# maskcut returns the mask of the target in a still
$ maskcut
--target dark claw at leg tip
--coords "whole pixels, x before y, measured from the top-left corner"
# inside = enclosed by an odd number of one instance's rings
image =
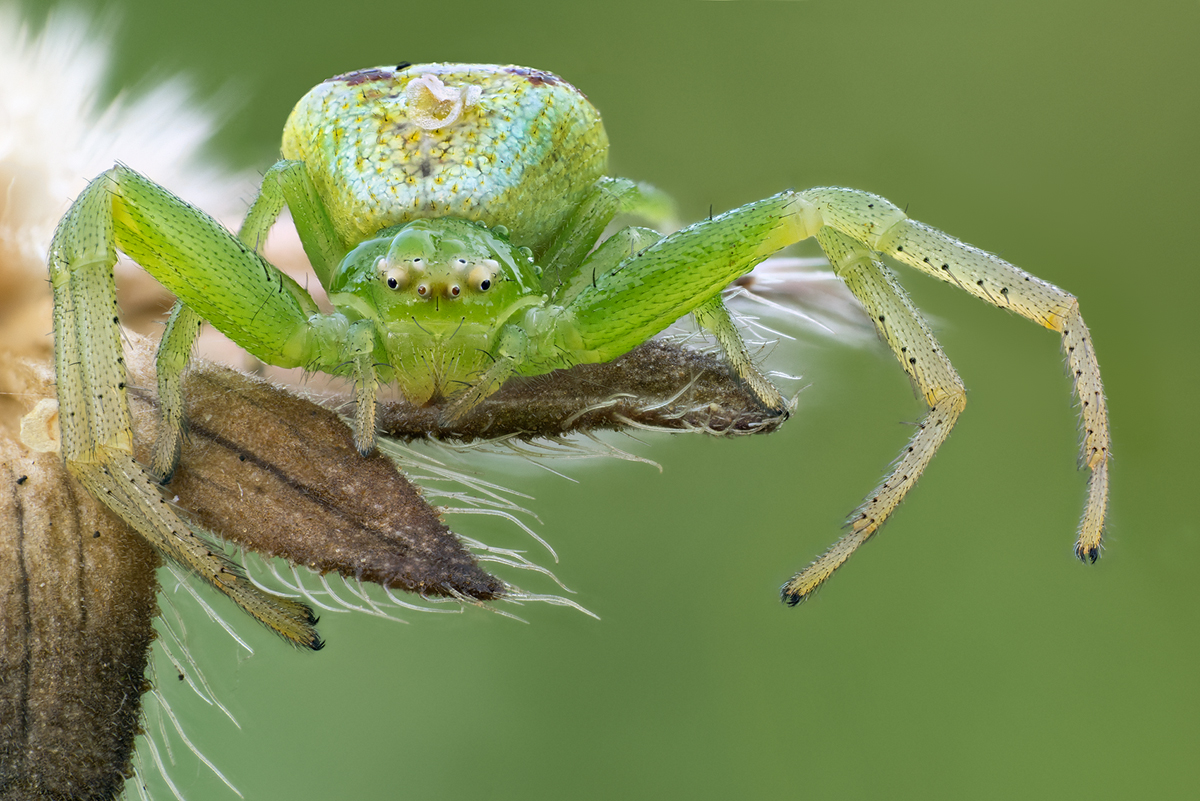
[[[789,592],[786,587],[781,589],[781,601],[790,607],[794,607],[805,600],[808,596]]]
[[[1099,547],[1086,548],[1076,547],[1075,554],[1080,561],[1093,564],[1098,560],[1100,553]]]

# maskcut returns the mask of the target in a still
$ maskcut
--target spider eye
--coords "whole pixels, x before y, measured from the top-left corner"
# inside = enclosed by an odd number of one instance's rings
[[[448,288],[448,293],[450,297],[459,297],[461,290],[458,285],[453,285]]]
[[[398,290],[407,286],[409,278],[408,271],[402,268],[388,267],[382,271],[381,278],[388,288],[394,290]]]
[[[423,297],[427,295],[429,290],[427,285],[423,284],[419,284],[416,290],[418,294]]]
[[[477,291],[485,292],[491,288],[495,274],[498,271],[499,265],[495,260],[485,259],[471,271],[468,277],[468,281],[471,288]]]

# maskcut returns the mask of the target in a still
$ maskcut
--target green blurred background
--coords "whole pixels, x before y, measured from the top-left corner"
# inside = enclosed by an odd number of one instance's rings
[[[1093,333],[1110,399],[1115,458],[1106,555],[1084,568],[1070,553],[1085,482],[1075,467],[1076,419],[1055,336],[932,280],[903,275],[971,390],[969,407],[954,435],[891,523],[812,602],[793,610],[779,605],[776,588],[837,536],[843,517],[875,483],[923,410],[883,348],[832,343],[783,368],[805,375],[798,416],[777,436],[742,441],[652,436],[639,451],[664,469],[608,460],[569,469],[580,484],[520,467],[506,482],[529,494],[561,559],[556,571],[603,620],[537,604],[519,610],[529,626],[473,609],[461,616],[410,614],[407,626],[356,615],[325,615],[326,651],[301,655],[247,624],[239,628],[257,650],[250,659],[213,625],[189,619],[189,642],[242,730],[180,693],[171,695],[191,738],[250,799],[384,798],[601,799],[624,798],[1195,798],[1200,790],[1196,504],[1198,285],[1192,250],[1197,228],[1200,8],[1198,2],[908,2],[368,3],[127,0],[107,6],[120,12],[116,87],[184,71],[204,93],[231,89],[242,99],[216,143],[216,155],[240,166],[269,166],[289,107],[312,85],[335,72],[403,60],[509,62],[555,71],[585,91],[606,117],[614,172],[652,182],[674,194],[689,220],[791,188],[837,183],[881,193],[920,219],[994,252],[1078,295]],[[191,800],[233,796],[183,752],[173,779]],[[476,539],[523,547],[529,541],[502,522],[460,517],[450,522]]]

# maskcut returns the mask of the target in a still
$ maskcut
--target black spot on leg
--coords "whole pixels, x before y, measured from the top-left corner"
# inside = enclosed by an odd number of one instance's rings
[[[28,475],[23,475],[18,477],[16,481],[16,485],[23,485],[28,479]]]

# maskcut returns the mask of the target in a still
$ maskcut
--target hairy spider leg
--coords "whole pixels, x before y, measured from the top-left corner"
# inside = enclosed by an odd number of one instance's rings
[[[216,317],[230,330],[257,318],[304,320],[316,307],[299,286],[252,253],[214,221],[125,167],[117,166],[90,183],[59,225],[51,246],[50,271],[55,297],[55,338],[63,454],[68,468],[94,495],[121,516],[167,556],[187,566],[259,620],[294,643],[313,648],[321,647],[311,611],[305,605],[263,592],[246,579],[201,532],[180,519],[155,487],[151,476],[132,456],[133,435],[125,387],[126,373],[117,317],[113,273],[117,247],[134,258],[207,320]],[[264,336],[246,330],[239,344],[260,356],[297,350],[289,340],[292,330],[267,327]],[[242,292],[241,301],[217,308],[206,297],[230,292]]]
[[[1074,297],[994,256],[908,218],[898,207],[879,197],[855,190],[823,188],[799,192],[787,192],[690,226],[616,262],[607,242],[581,264],[578,273],[566,281],[568,302],[563,306],[532,310],[520,322],[504,327],[490,378],[498,383],[510,374],[534,374],[569,365],[615,358],[653,335],[682,315],[694,311],[703,325],[719,332],[724,326],[721,310],[711,304],[724,286],[782,248],[815,235],[836,270],[865,307],[931,411],[882,483],[853,514],[848,535],[783,587],[783,599],[792,605],[804,599],[886,521],[937,451],[965,406],[963,384],[925,323],[892,274],[879,263],[877,254],[886,254],[1059,332],[1080,401],[1084,433],[1082,462],[1093,471],[1075,552],[1093,562],[1099,551],[1107,498],[1108,423],[1098,364]],[[724,345],[736,369],[743,363],[733,342]],[[476,398],[492,390],[481,384]]]
[[[990,254],[907,217],[897,206],[873,194],[844,188],[819,188],[791,194],[796,204],[792,219],[781,221],[780,246],[815,233],[835,269],[866,308],[876,326],[931,409],[889,475],[852,515],[849,533],[781,588],[782,596],[790,605],[804,600],[879,527],[911,487],[942,442],[965,405],[962,384],[929,329],[892,275],[879,263],[876,254],[882,254],[956,286],[1000,308],[1008,309],[1059,333],[1080,404],[1082,436],[1080,465],[1091,469],[1087,498],[1074,552],[1082,560],[1094,561],[1099,557],[1107,500],[1110,442],[1107,411],[1099,369],[1090,336],[1074,296]]]
[[[881,527],[918,479],[952,429],[967,402],[964,385],[930,329],[894,275],[865,245],[831,228],[822,228],[816,235],[835,272],[864,307],[883,340],[895,354],[930,410],[897,460],[891,472],[851,515],[847,533],[783,587],[783,597],[792,605],[807,597]]]

